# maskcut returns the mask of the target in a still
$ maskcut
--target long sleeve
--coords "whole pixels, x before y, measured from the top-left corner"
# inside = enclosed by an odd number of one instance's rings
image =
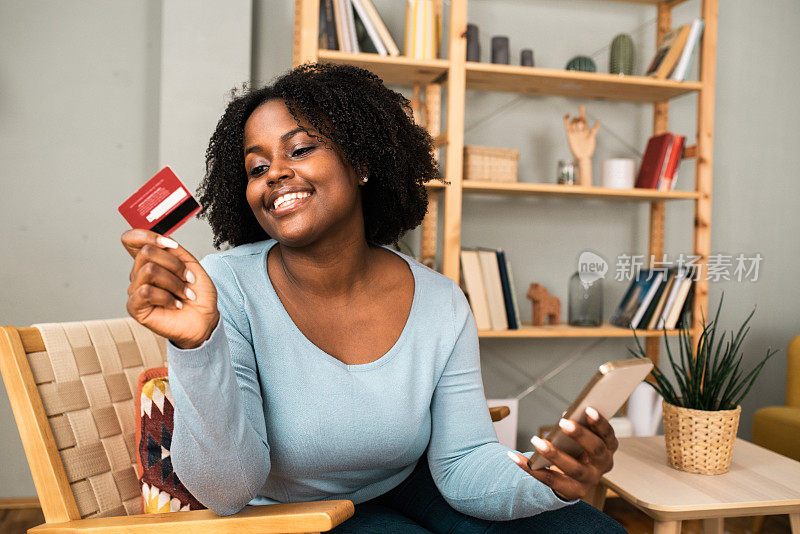
[[[431,403],[432,430],[428,453],[429,466],[435,483],[445,499],[456,510],[472,516],[489,520],[510,520],[564,507],[579,502],[562,500],[545,484],[525,472],[512,462],[507,455],[508,448],[497,441],[485,398],[480,370],[478,338],[474,319],[466,298],[458,286],[453,282],[453,318],[455,343],[433,395]]]
[[[170,384],[175,402],[174,427],[171,449],[173,467],[180,480],[201,503],[220,515],[229,515],[237,512],[255,497],[266,481],[270,468],[270,448],[267,440],[264,412],[249,324],[244,308],[244,299],[224,258],[207,256],[200,262],[217,287],[220,320],[211,337],[198,348],[183,350],[167,342]]]

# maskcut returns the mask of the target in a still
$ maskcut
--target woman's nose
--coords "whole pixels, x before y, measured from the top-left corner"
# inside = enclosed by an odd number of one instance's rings
[[[277,159],[271,164],[266,177],[269,184],[275,183],[282,179],[294,177],[294,172],[290,165],[282,159]]]

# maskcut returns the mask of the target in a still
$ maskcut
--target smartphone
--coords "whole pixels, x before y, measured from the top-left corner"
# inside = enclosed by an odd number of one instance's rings
[[[594,408],[606,419],[612,418],[636,388],[648,375],[654,366],[650,359],[628,359],[603,363],[575,400],[561,416],[587,426],[587,418],[584,410],[588,405]],[[563,432],[559,426],[555,424],[555,429],[551,430],[545,438],[557,448],[576,458],[580,457],[584,451],[583,447]],[[550,466],[552,462],[535,449],[528,463],[529,469],[534,470]]]

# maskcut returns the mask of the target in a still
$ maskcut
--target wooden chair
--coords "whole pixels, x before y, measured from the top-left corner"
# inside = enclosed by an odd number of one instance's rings
[[[163,366],[166,360],[166,341],[129,318],[92,321],[41,324],[23,328],[0,326],[0,368],[36,488],[46,523],[32,529],[31,533],[101,532],[105,534],[158,532],[162,534],[190,532],[285,533],[318,533],[332,529],[354,514],[354,505],[349,499],[248,507],[233,516],[220,517],[210,510],[187,511],[156,514],[141,514],[141,492],[136,472],[136,463],[134,398],[138,377],[145,368]],[[493,422],[508,415],[510,408],[503,406],[490,409]]]

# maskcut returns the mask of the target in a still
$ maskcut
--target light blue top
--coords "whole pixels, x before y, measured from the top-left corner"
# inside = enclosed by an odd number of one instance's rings
[[[324,352],[303,335],[280,302],[267,273],[267,252],[277,241],[267,240],[208,255],[200,262],[216,285],[221,321],[209,339],[196,349],[181,350],[168,342],[169,377],[176,407],[171,452],[174,469],[181,481],[199,501],[220,515],[234,514],[246,505],[344,499],[359,504],[393,489],[408,476],[427,448],[432,477],[445,500],[459,512],[490,520],[511,520],[578,503],[560,499],[549,487],[523,471],[507,457],[508,447],[498,443],[485,399],[480,370],[479,347],[475,322],[465,295],[451,279],[390,248],[409,263],[416,284],[410,314],[399,338],[387,353],[370,363],[349,365]]]

